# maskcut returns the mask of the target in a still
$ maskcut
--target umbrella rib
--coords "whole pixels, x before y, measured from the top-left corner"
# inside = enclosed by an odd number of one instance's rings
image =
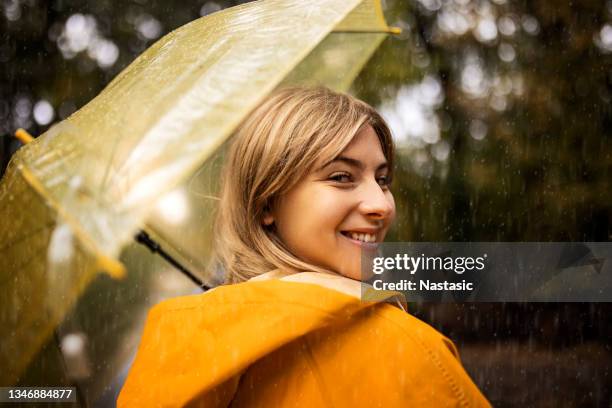
[[[122,138],[116,137],[115,141],[113,144],[110,156],[110,160],[108,162],[104,172],[104,175],[100,184],[99,189],[100,193],[105,192],[106,190],[105,185],[106,187],[108,177],[110,173],[110,169],[114,159],[119,141],[123,139],[120,139]]]
[[[22,176],[32,189],[47,198],[47,205],[56,212],[56,217],[64,220],[68,225],[73,233],[79,240],[84,251],[88,252],[95,257],[99,267],[113,277],[122,277],[125,272],[125,267],[121,262],[110,257],[101,251],[95,241],[70,213],[49,195],[47,188],[26,166],[21,169]]]

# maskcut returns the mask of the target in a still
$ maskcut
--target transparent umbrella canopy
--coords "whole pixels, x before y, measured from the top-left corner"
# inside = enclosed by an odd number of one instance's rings
[[[386,25],[378,0],[315,0],[311,1],[261,1],[230,8],[192,22],[166,35],[121,72],[93,101],[16,152],[0,185],[0,325],[3,333],[0,339],[0,385],[14,384],[69,311],[101,271],[115,279],[129,278],[130,270],[118,258],[140,228],[145,228],[205,281],[215,280],[203,272],[210,245],[210,227],[214,211],[218,163],[223,157],[223,147],[235,128],[262,98],[281,85],[322,85],[345,91],[385,36],[396,31]],[[171,206],[173,215],[184,213],[178,220],[163,216],[163,210]]]

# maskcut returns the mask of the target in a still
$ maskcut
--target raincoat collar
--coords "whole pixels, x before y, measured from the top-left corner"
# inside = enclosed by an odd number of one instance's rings
[[[255,362],[304,335],[324,328],[344,324],[361,311],[373,306],[372,302],[363,302],[358,298],[320,284],[302,283],[276,279],[259,278],[260,281],[249,281],[233,285],[225,285],[202,294],[169,299],[150,309],[139,350],[118,400],[118,407],[148,406],[188,406],[190,402],[203,398],[216,398],[227,389],[231,395],[237,388],[240,375]]]
[[[371,285],[336,274],[329,274],[317,272],[307,272],[293,273],[276,269],[250,279],[250,281],[260,281],[272,279],[279,279],[284,281],[315,284],[333,290],[358,298],[365,302],[379,302],[386,301],[406,312],[407,310],[407,303],[405,298],[402,293],[393,291],[379,291],[374,289]]]

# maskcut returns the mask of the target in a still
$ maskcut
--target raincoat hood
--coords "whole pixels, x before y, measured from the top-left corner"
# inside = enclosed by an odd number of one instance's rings
[[[388,303],[362,302],[358,297],[319,284],[277,279],[270,279],[220,287],[204,294],[171,299],[156,306],[150,311],[139,350],[118,400],[118,407],[249,406],[396,406],[419,405],[442,406],[485,406],[489,405],[462,368],[453,344],[429,326]]]

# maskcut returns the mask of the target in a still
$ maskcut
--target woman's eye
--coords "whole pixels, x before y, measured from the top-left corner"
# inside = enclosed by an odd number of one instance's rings
[[[347,183],[352,181],[350,174],[346,173],[335,173],[330,176],[329,179],[340,183]]]
[[[391,184],[391,180],[389,176],[381,176],[377,178],[377,181],[380,186],[387,187]]]

